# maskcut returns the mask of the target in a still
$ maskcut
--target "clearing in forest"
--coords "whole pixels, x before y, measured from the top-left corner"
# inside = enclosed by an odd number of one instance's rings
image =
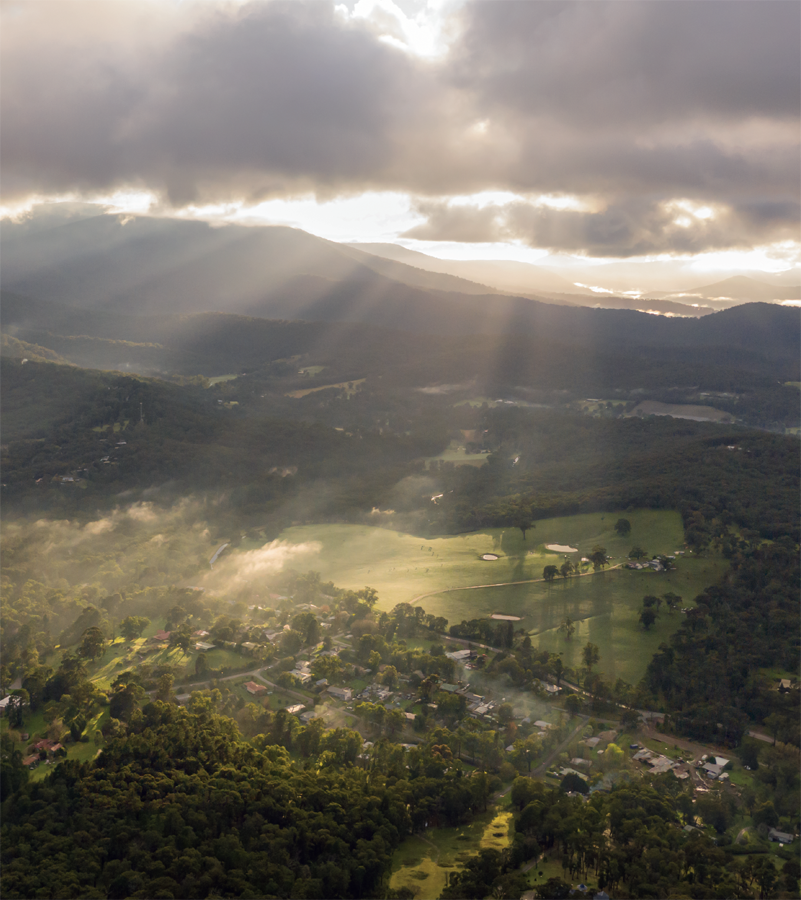
[[[607,677],[638,681],[660,642],[667,640],[683,620],[680,610],[670,615],[663,604],[655,625],[646,632],[638,621],[644,595],[673,592],[683,597],[682,606],[690,606],[695,596],[721,576],[728,563],[714,557],[698,559],[678,558],[676,572],[660,573],[619,569],[556,580],[550,584],[542,581],[544,566],[578,561],[599,544],[613,557],[611,566],[619,565],[632,548],[639,545],[650,554],[672,554],[683,547],[683,530],[680,515],[673,511],[639,510],[630,512],[586,514],[538,521],[524,541],[520,529],[492,529],[461,535],[422,537],[369,526],[345,525],[298,526],[287,529],[279,537],[291,544],[319,542],[320,552],[304,557],[304,568],[312,569],[342,588],[359,589],[369,585],[379,591],[379,608],[388,610],[400,602],[416,601],[428,612],[449,619],[449,623],[496,614],[521,616],[520,626],[531,633],[534,645],[563,655],[566,666],[578,665],[581,648],[589,639],[601,649],[600,671]],[[569,642],[559,628],[566,615],[575,620],[577,631]],[[633,530],[622,538],[613,529],[620,516],[629,519]],[[578,548],[576,554],[558,554],[545,550],[546,543]],[[527,581],[532,583],[480,588],[474,586]],[[483,560],[489,554],[498,555],[497,560]]]
[[[413,889],[417,897],[438,897],[446,885],[448,874],[461,868],[470,856],[485,848],[503,850],[510,844],[513,815],[510,811],[492,811],[476,817],[469,825],[455,828],[429,828],[421,835],[414,835],[403,841],[393,855],[392,872],[389,886],[395,890],[404,887]]]

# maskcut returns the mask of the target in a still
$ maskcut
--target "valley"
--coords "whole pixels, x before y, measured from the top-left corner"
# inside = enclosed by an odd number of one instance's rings
[[[591,891],[638,878],[632,859],[618,875],[570,851],[572,836],[555,837],[556,819],[588,828],[623,804],[653,804],[662,834],[691,834],[679,853],[702,853],[723,884],[731,861],[718,849],[753,840],[755,854],[782,877],[794,854],[755,831],[760,822],[795,835],[798,679],[796,607],[799,445],[797,311],[774,304],[747,304],[685,320],[497,295],[496,301],[460,283],[433,282],[330,247],[325,291],[290,279],[256,307],[244,292],[224,313],[183,306],[180,267],[130,316],[127,296],[108,304],[81,278],[54,299],[40,270],[13,286],[43,289],[41,300],[4,291],[2,310],[2,583],[3,795],[10,896],[73,879],[73,896],[262,891],[403,898],[551,894],[580,874]],[[35,821],[22,797],[46,805],[70,773],[72,818],[98,843],[98,822],[125,847],[125,862],[58,874],[36,855],[42,876],[17,863],[19,835]],[[150,833],[163,867],[142,867],[125,829]],[[137,240],[193,241],[163,224],[128,225]],[[679,745],[691,740],[695,758],[664,745],[644,765],[639,747],[657,751],[653,721]],[[725,780],[691,774],[715,753],[732,761]],[[75,259],[71,235],[47,236],[54,258]],[[232,243],[201,231],[200,249],[224,259]],[[82,226],[92,238],[125,248],[103,220]],[[180,817],[186,854],[161,852]],[[136,805],[123,796],[131,765],[143,787]],[[96,789],[108,798],[106,819],[88,821]],[[202,847],[214,875],[191,869],[190,854]],[[287,255],[299,237],[282,232],[271,253]],[[180,782],[188,792],[179,809],[168,800]],[[276,812],[276,796],[284,796],[297,813]],[[202,769],[220,794],[203,794]],[[209,274],[188,266],[195,288]],[[42,854],[69,837],[43,839]],[[250,235],[230,263],[241,264]]]

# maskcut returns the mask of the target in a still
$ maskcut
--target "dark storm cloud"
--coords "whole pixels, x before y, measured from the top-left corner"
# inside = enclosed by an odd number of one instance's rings
[[[797,118],[801,91],[799,87],[799,31],[801,27],[801,7],[795,2],[725,2],[698,0],[650,3],[618,2],[511,2],[500,4],[473,2],[463,10],[464,30],[452,75],[476,91],[488,113],[501,106],[525,117],[543,114],[582,126],[645,126],[675,120],[681,124],[694,115],[739,120],[747,116]]]
[[[719,207],[708,217],[699,216],[677,204],[640,198],[626,198],[597,211],[560,209],[520,202],[481,206],[431,201],[420,202],[416,209],[427,218],[425,222],[407,231],[402,237],[431,241],[456,240],[468,242],[488,242],[517,240],[536,248],[587,254],[596,257],[623,257],[670,253],[692,253],[731,248],[746,249],[764,242],[783,239],[798,240],[801,207],[794,202],[746,204],[741,207]]]
[[[408,191],[426,219],[413,236],[468,241],[521,237],[535,246],[616,254],[742,246],[792,236],[798,197],[801,5],[794,2],[517,2],[469,4],[454,14],[455,40],[440,61],[421,60],[381,41],[373,23],[348,24],[324,3],[185,4],[45,2],[5,6],[2,39],[2,175],[5,201],[36,193],[109,191],[123,186],[147,187],[178,207],[192,201],[250,200],[313,191],[323,197],[369,189]],[[548,209],[525,203],[494,209],[448,204],[448,196],[499,189],[524,195],[571,194],[586,198],[594,212]],[[678,226],[667,202],[684,199],[713,204],[716,217]]]
[[[360,186],[383,171],[395,152],[398,132],[427,116],[426,90],[419,73],[406,55],[379,42],[365,28],[345,27],[327,5],[292,2],[187,9],[188,25],[154,48],[144,40],[131,46],[118,33],[108,33],[108,44],[82,47],[39,38],[35,14],[27,25],[28,53],[7,34],[4,57],[3,152],[7,191],[107,189],[126,183],[164,190],[177,205],[201,198],[279,194],[299,189]],[[92,7],[74,3],[77,14],[91,14]],[[124,52],[114,58],[115,44]]]

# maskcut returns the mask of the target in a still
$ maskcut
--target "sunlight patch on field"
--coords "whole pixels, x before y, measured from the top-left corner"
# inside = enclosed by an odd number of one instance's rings
[[[359,386],[365,382],[366,378],[356,380],[332,384],[318,386],[311,388],[293,391],[286,394],[285,396],[296,399],[299,399],[315,392],[331,389],[341,389],[345,391],[348,397],[355,393],[359,390]]]
[[[545,583],[541,580],[544,567],[559,561],[560,556],[545,550],[546,543],[558,543],[577,548],[577,553],[566,555],[574,561],[597,545],[605,547],[617,566],[633,546],[641,546],[650,554],[673,554],[683,546],[683,530],[680,515],[674,511],[639,510],[619,513],[587,514],[538,521],[523,541],[520,529],[493,529],[461,535],[426,538],[368,526],[346,525],[297,526],[284,531],[280,539],[292,543],[318,542],[321,550],[305,559],[305,565],[338,586],[355,590],[371,585],[379,592],[378,608],[388,610],[401,602],[417,601],[428,613],[447,618],[449,623],[496,614],[521,616],[520,626],[530,632],[534,645],[561,655],[567,666],[579,666],[581,649],[588,640],[599,645],[601,658],[598,669],[607,679],[621,677],[633,684],[641,678],[653,653],[684,621],[680,611],[670,616],[663,605],[656,623],[647,633],[639,622],[643,595],[675,592],[683,598],[681,606],[689,606],[701,591],[717,581],[729,566],[725,560],[713,557],[695,559],[678,557],[676,572],[662,573],[618,569]],[[568,614],[576,623],[577,631],[569,643],[558,627]],[[623,515],[631,522],[632,532],[623,539],[615,533],[613,524]],[[534,583],[465,590],[471,586],[524,581],[538,578]],[[484,554],[497,554],[498,560],[483,561]]]
[[[393,855],[393,870],[390,881],[390,888],[396,889],[407,887],[415,891],[418,898],[434,898],[439,896],[446,884],[449,872],[461,869],[469,857],[485,848],[502,850],[510,844],[513,815],[511,811],[491,812],[476,817],[469,825],[457,828],[428,828],[422,836],[416,835],[403,841]]]

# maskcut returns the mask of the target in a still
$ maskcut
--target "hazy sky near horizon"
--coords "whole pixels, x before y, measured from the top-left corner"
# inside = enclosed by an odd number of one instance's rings
[[[485,257],[494,245],[536,256],[634,259],[697,254],[789,266],[801,261],[799,234],[799,113],[801,102],[801,5],[794,0],[662,0],[658,2],[461,2],[457,0],[360,0],[347,3],[189,0],[91,0],[6,2],[2,6],[2,201],[6,211],[53,198],[111,199],[118,207],[230,219],[289,223],[337,240],[399,240],[411,246],[453,247]]]

